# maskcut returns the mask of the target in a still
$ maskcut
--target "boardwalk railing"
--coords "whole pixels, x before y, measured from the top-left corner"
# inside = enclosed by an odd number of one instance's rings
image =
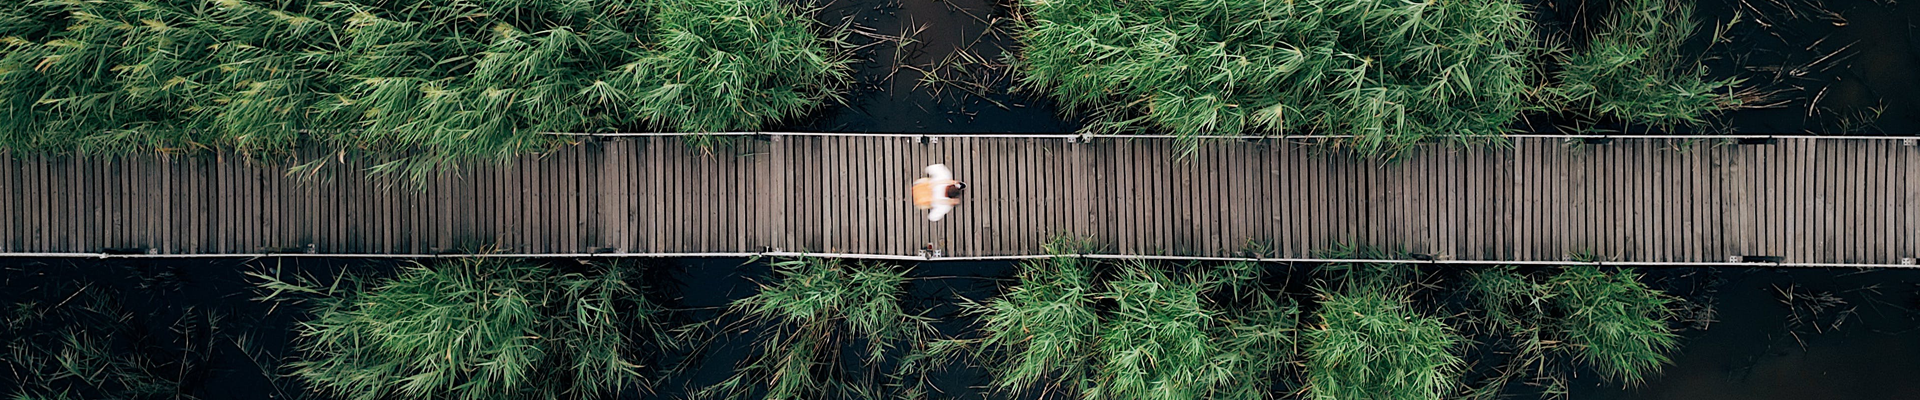
[[[1758,262],[1769,265],[1899,265],[1920,254],[1920,156],[1910,140],[1760,136],[1732,139],[1515,137],[1511,147],[1430,147],[1399,163],[1359,159],[1308,144],[1314,137],[1205,142],[1193,157],[1176,157],[1178,144],[1166,138],[756,134],[711,151],[689,149],[676,137],[654,135],[598,139],[502,165],[482,165],[428,182],[421,190],[385,185],[352,172],[319,182],[283,177],[284,167],[236,157],[154,155],[105,159],[11,155],[0,161],[0,253],[206,255],[287,253],[416,255],[485,252],[520,255],[732,255],[809,252],[893,258],[920,258],[929,243],[947,257],[1023,257],[1041,254],[1040,244],[1060,234],[1087,237],[1107,255],[1310,260],[1346,243],[1400,249],[1443,263],[1560,263],[1573,258],[1642,265]],[[947,162],[970,187],[962,205],[945,222],[929,223],[909,204],[906,187],[925,164]],[[347,168],[366,168],[370,162],[346,158]]]

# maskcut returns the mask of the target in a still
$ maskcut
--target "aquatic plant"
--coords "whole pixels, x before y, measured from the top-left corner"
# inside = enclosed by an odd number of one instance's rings
[[[1134,260],[1120,265],[1119,273],[1096,298],[1114,302],[1116,308],[1105,318],[1097,345],[1098,363],[1084,397],[1091,399],[1124,399],[1271,398],[1276,374],[1292,356],[1293,307],[1267,297],[1249,311],[1231,312],[1207,298],[1225,283],[1220,277],[1198,274],[1185,276],[1169,275],[1164,267]],[[1251,270],[1254,263],[1237,263],[1213,272]]]
[[[1536,320],[1546,313],[1551,296],[1546,285],[1519,274],[1510,266],[1502,266],[1479,269],[1467,272],[1464,277],[1464,284],[1479,312],[1478,318],[1493,328],[1511,331],[1519,331],[1538,328]]]
[[[1638,274],[1625,270],[1609,273],[1592,266],[1570,266],[1550,278],[1546,283],[1561,314],[1557,326],[1576,357],[1608,379],[1637,385],[1670,360],[1665,354],[1678,347],[1677,338],[1667,321],[1673,318],[1672,297],[1641,284]]]
[[[1736,78],[1707,80],[1708,72],[1696,59],[1682,55],[1681,48],[1698,27],[1692,16],[1691,0],[1627,0],[1613,3],[1611,14],[1582,48],[1559,56],[1559,71],[1555,73],[1556,84],[1545,88],[1546,99],[1556,108],[1568,109],[1591,116],[1665,127],[1702,124],[1707,115],[1740,106],[1742,97],[1729,92],[1742,81]]]
[[[1513,267],[1487,268],[1467,273],[1465,288],[1491,333],[1501,333],[1511,340],[1512,356],[1501,374],[1479,390],[1492,393],[1512,379],[1528,376],[1545,380],[1552,386],[1563,387],[1573,364],[1560,356],[1568,357],[1611,380],[1637,385],[1668,361],[1666,354],[1677,347],[1677,338],[1668,323],[1674,316],[1670,306],[1674,298],[1644,285],[1637,274],[1627,271],[1607,272],[1592,266],[1570,266],[1552,274],[1520,272]]]
[[[1456,353],[1464,340],[1439,318],[1423,315],[1410,309],[1410,300],[1395,286],[1370,284],[1349,284],[1344,289],[1322,290],[1315,327],[1305,331],[1307,391],[1312,399],[1441,399],[1455,391],[1462,360]]]
[[[454,161],[497,158],[545,148],[565,140],[540,133],[657,128],[698,133],[750,129],[802,113],[836,98],[849,78],[840,38],[842,29],[816,26],[807,9],[773,0],[617,0],[613,1],[433,0],[322,0],[177,2],[33,0],[0,5],[0,147],[30,151],[120,153],[132,151],[229,148],[245,152],[281,152],[305,140],[379,153],[393,159],[374,170],[419,175]]]
[[[1022,0],[1025,17],[1019,27],[1024,46],[1019,59],[1024,85],[1046,91],[1069,112],[1088,114],[1090,132],[1166,131],[1192,142],[1209,135],[1302,134],[1354,135],[1351,145],[1366,153],[1397,153],[1429,137],[1472,138],[1499,137],[1527,106],[1533,26],[1522,3],[1511,0],[1477,0],[1434,2],[1375,0],[1120,1],[1114,0],[1062,1]]]
[[[289,364],[292,373],[320,392],[351,399],[400,399],[599,398],[645,384],[638,346],[668,346],[659,326],[656,311],[628,284],[625,266],[600,264],[578,273],[518,260],[470,258],[409,267],[395,277],[374,283],[343,276],[344,284],[283,280],[268,273],[251,273],[271,299],[297,294],[313,295],[313,319],[300,324],[298,345],[303,358]],[[636,343],[630,338],[645,338],[652,343]]]
[[[1100,329],[1100,321],[1094,306],[1093,261],[1077,257],[1055,257],[1048,259],[1023,262],[1019,268],[1018,283],[1001,296],[983,304],[969,304],[973,313],[980,316],[983,346],[1001,352],[987,358],[988,368],[994,372],[993,386],[998,390],[1017,394],[1034,387],[1040,392],[1077,391],[1083,389],[1077,385],[1088,377],[1088,366]]]
[[[729,379],[695,392],[695,398],[745,398],[790,399],[851,398],[873,399],[886,397],[887,379],[876,369],[902,344],[921,347],[931,329],[926,318],[908,312],[900,305],[907,271],[891,265],[872,263],[848,265],[837,259],[803,258],[774,263],[777,277],[774,282],[761,285],[759,293],[733,302],[729,312],[744,317],[744,322],[760,334],[752,354]],[[843,349],[863,345],[864,350],[856,360],[842,359]]]
[[[1101,264],[1074,256],[1022,263],[1018,285],[991,301],[968,305],[981,319],[983,336],[977,339],[996,390],[1016,395],[1073,396],[1089,399],[1275,398],[1277,379],[1292,359],[1297,306],[1258,290],[1259,264],[1238,263],[1186,274],[1170,274],[1167,267],[1139,261],[1117,263],[1116,276],[1095,292],[1093,268]],[[1241,307],[1229,307],[1218,302],[1226,294],[1245,294]],[[1095,308],[1097,302],[1115,305],[1103,314]],[[1048,248],[1061,250],[1057,241]]]

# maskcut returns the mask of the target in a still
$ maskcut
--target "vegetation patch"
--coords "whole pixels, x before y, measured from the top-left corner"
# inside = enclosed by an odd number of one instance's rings
[[[457,160],[500,157],[544,148],[562,140],[539,133],[655,129],[697,132],[748,130],[802,113],[834,99],[849,78],[837,29],[817,27],[808,10],[773,0],[626,0],[602,1],[448,0],[322,0],[174,2],[35,0],[0,4],[0,147],[29,151],[113,153],[228,148],[244,152],[276,152],[309,140],[400,157],[377,170],[416,172]]]
[[[1306,332],[1306,372],[1310,397],[1319,400],[1352,399],[1446,399],[1457,390],[1458,374],[1464,363],[1458,351],[1466,341],[1440,318],[1425,315],[1410,309],[1410,301],[1399,287],[1383,283],[1394,278],[1362,278],[1351,276],[1366,274],[1379,276],[1381,270],[1402,268],[1391,266],[1361,266],[1359,270],[1347,273],[1345,289],[1323,290],[1316,315],[1317,325]]]
[[[629,388],[644,387],[641,346],[667,346],[653,307],[629,286],[627,269],[616,265],[593,266],[590,271],[570,272],[518,260],[464,259],[429,265],[416,264],[393,278],[367,283],[348,276],[333,282],[306,280],[287,281],[266,273],[251,273],[269,293],[265,299],[308,295],[314,318],[299,326],[301,360],[288,364],[293,374],[323,393],[350,399],[395,399],[604,398]],[[635,338],[647,338],[651,343],[636,343]]]
[[[1523,4],[1512,0],[1413,2],[1390,0],[1258,0],[1199,2],[1181,0],[1089,1],[1024,0],[1023,46],[1020,58],[1025,84],[1048,92],[1070,112],[1088,114],[1088,130],[1098,132],[1166,131],[1188,140],[1212,135],[1301,134],[1355,135],[1352,146],[1366,153],[1396,153],[1428,137],[1498,137],[1527,106],[1534,29]]]
[[[1691,0],[1628,0],[1614,3],[1613,10],[1602,26],[1594,30],[1585,47],[1562,55],[1558,61],[1557,84],[1545,90],[1547,100],[1557,108],[1583,114],[1591,118],[1600,118],[1665,127],[1700,124],[1712,113],[1739,107],[1744,97],[1731,89],[1742,82],[1736,78],[1707,80],[1707,70],[1696,59],[1682,54],[1682,48],[1697,29],[1697,23],[1693,21]]]
[[[744,317],[742,323],[749,327],[731,327],[726,330],[746,329],[759,333],[760,341],[754,345],[754,353],[729,379],[694,393],[696,398],[763,399],[888,398],[892,390],[912,385],[898,383],[903,374],[876,373],[890,358],[907,356],[897,352],[902,344],[917,354],[932,331],[926,318],[906,312],[901,303],[907,271],[890,265],[865,263],[846,266],[838,259],[804,258],[774,263],[776,278],[754,295],[734,302],[729,312]],[[848,353],[858,354],[847,360]]]
[[[1549,275],[1544,270],[1525,274],[1512,267],[1490,268],[1468,273],[1465,288],[1486,326],[1505,337],[1514,353],[1499,375],[1489,380],[1479,391],[1490,398],[1513,379],[1530,378],[1549,393],[1563,393],[1574,361],[1594,370],[1605,379],[1633,385],[1656,373],[1669,361],[1666,354],[1678,347],[1677,337],[1668,322],[1676,317],[1672,308],[1675,298],[1643,285],[1638,274],[1627,270],[1609,272],[1593,266],[1564,267]]]
[[[1566,267],[1548,281],[1549,290],[1564,316],[1559,324],[1576,357],[1608,379],[1638,384],[1670,360],[1664,355],[1677,347],[1677,337],[1667,322],[1673,315],[1669,305],[1672,301],[1669,296],[1649,288],[1640,282],[1637,274],[1627,271],[1607,273],[1595,266]]]
[[[1241,263],[1185,274],[1169,273],[1167,266],[1135,261],[1114,265],[1116,276],[1096,292],[1091,261],[1068,256],[1022,264],[1019,284],[997,299],[970,306],[981,318],[983,336],[970,342],[982,344],[979,355],[994,375],[994,388],[1011,394],[1113,399],[1272,398],[1279,392],[1281,373],[1296,355],[1293,346],[1296,306],[1258,289],[1259,263]]]

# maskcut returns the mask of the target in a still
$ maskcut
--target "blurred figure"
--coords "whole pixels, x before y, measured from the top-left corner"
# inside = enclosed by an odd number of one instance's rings
[[[967,185],[963,182],[953,180],[951,170],[943,164],[933,164],[925,168],[928,177],[917,179],[910,188],[916,208],[923,210],[931,210],[927,217],[929,221],[939,221],[955,207],[959,204],[959,199]]]

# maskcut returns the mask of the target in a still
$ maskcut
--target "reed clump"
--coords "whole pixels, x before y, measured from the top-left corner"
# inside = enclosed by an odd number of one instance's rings
[[[1391,265],[1334,265],[1326,269],[1333,272],[1336,284],[1320,289],[1315,328],[1305,331],[1307,392],[1310,398],[1321,400],[1352,399],[1446,399],[1456,391],[1463,360],[1458,353],[1467,341],[1443,320],[1414,310],[1408,292],[1410,267]]]
[[[660,129],[697,133],[752,129],[798,115],[836,98],[849,78],[838,28],[819,27],[809,18],[813,10],[770,0],[625,0],[603,1],[445,0],[328,0],[171,2],[38,0],[0,3],[0,146],[20,151],[114,153],[224,148],[247,152],[280,152],[307,140],[395,157],[375,171],[417,173],[456,161],[498,158],[546,148],[564,141],[541,133]]]
[[[305,296],[314,319],[300,324],[298,343],[302,359],[288,364],[292,374],[320,392],[348,399],[400,399],[603,398],[630,388],[644,387],[642,346],[668,346],[654,309],[629,285],[627,268],[617,265],[595,265],[585,271],[569,272],[524,261],[474,258],[426,265],[416,264],[390,279],[367,281],[345,276],[338,281],[284,280],[268,273],[252,273],[270,299]]]
[[[759,334],[752,353],[727,380],[697,391],[693,397],[737,399],[751,398],[784,399],[854,398],[863,399],[891,398],[889,392],[902,387],[900,375],[874,372],[891,357],[904,357],[899,350],[917,353],[932,331],[926,318],[906,311],[901,304],[907,271],[891,265],[875,263],[844,264],[840,259],[802,258],[774,263],[776,278],[753,295],[733,302],[729,312],[742,317],[741,325],[726,330],[748,329]],[[845,354],[858,354],[847,360]]]
[[[1697,23],[1693,20],[1691,0],[1628,0],[1615,3],[1611,13],[1593,33],[1584,47],[1561,55],[1558,61],[1559,70],[1554,74],[1557,84],[1545,87],[1546,100],[1556,108],[1583,114],[1591,118],[1604,118],[1665,128],[1703,124],[1705,118],[1717,112],[1740,107],[1745,96],[1732,91],[1743,81],[1737,78],[1709,80],[1706,68],[1695,58],[1684,56],[1681,49],[1697,29]]]
[[[1673,297],[1645,285],[1638,274],[1629,270],[1607,271],[1591,266],[1571,266],[1554,270],[1523,272],[1511,267],[1490,268],[1468,273],[1465,286],[1481,319],[1494,333],[1502,333],[1513,342],[1514,355],[1505,372],[1483,390],[1496,391],[1506,382],[1527,375],[1550,382],[1548,386],[1565,387],[1566,374],[1575,362],[1590,368],[1606,379],[1633,385],[1641,383],[1669,361],[1667,354],[1678,347],[1678,338],[1669,323],[1674,318]]]
[[[1240,263],[1187,273],[1168,273],[1169,267],[1139,261],[1114,264],[1114,276],[1103,285],[1096,285],[1093,261],[1068,256],[1022,264],[1019,283],[1003,296],[969,306],[981,319],[983,336],[976,339],[997,390],[1009,394],[1113,399],[1275,398],[1284,370],[1293,358],[1297,306],[1258,290],[1259,264]]]
[[[1604,272],[1595,266],[1566,267],[1547,281],[1547,285],[1563,315],[1558,324],[1576,357],[1608,379],[1636,385],[1657,371],[1670,360],[1666,355],[1678,346],[1677,338],[1668,322],[1675,316],[1670,306],[1674,298],[1645,286],[1632,271]]]
[[[1534,28],[1523,5],[1513,0],[1414,2],[1387,0],[1258,0],[1236,1],[1154,0],[1139,1],[1099,0],[1080,1],[1023,0],[1021,68],[1025,85],[1046,91],[1070,112],[1088,114],[1088,130],[1098,132],[1168,132],[1190,140],[1216,135],[1313,133],[1356,136],[1350,144],[1364,153],[1393,154],[1429,137],[1472,138],[1499,137],[1527,106]]]

